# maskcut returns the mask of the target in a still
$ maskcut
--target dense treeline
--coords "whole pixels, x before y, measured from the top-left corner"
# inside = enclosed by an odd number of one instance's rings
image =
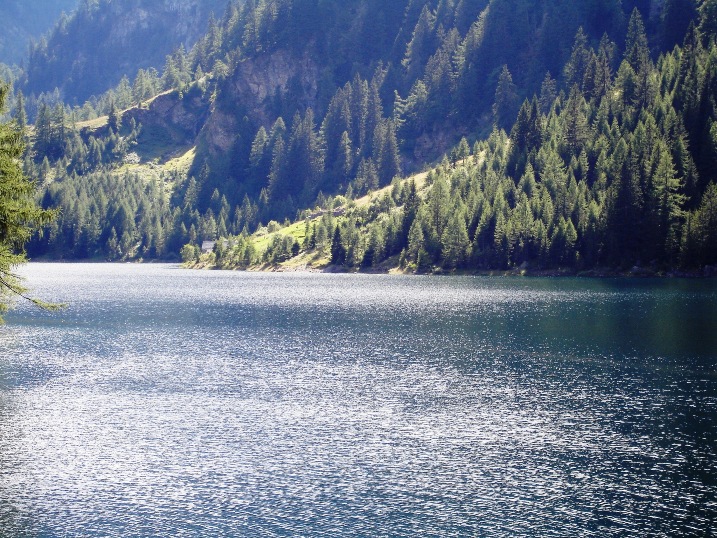
[[[191,199],[180,205],[172,204],[168,185],[172,185],[172,178],[162,177],[149,181],[138,174],[102,171],[80,176],[75,175],[58,182],[53,182],[44,190],[42,206],[60,208],[59,216],[27,248],[31,256],[50,255],[55,258],[78,259],[97,257],[111,261],[133,259],[177,259],[183,244],[199,244],[205,239],[238,235],[256,227],[258,208],[246,199],[244,204],[231,212],[225,197],[217,197],[204,215],[191,208]],[[191,188],[187,196],[192,198]]]
[[[703,35],[692,25],[682,47],[661,57],[656,66],[651,60],[642,19],[636,10],[630,20],[624,55],[615,74],[610,67],[615,45],[604,39],[596,50],[587,46],[584,32],[579,31],[563,75],[570,88],[551,100],[555,82],[546,79],[542,93],[523,103],[511,132],[495,131],[486,142],[474,145],[472,158],[465,140],[451,155],[457,166],[446,163],[430,174],[422,194],[412,181],[369,206],[353,207],[337,222],[326,222],[326,217],[307,225],[306,239],[300,249],[328,253],[333,264],[368,267],[400,254],[397,263],[425,271],[437,265],[449,269],[504,269],[525,265],[541,268],[568,267],[577,268],[646,266],[656,270],[699,267],[717,262],[717,193],[713,171],[717,154],[717,50],[707,34],[707,17],[702,20]],[[295,245],[277,234],[263,261],[282,261]],[[219,264],[232,254],[219,249]]]
[[[343,192],[350,183],[353,194],[376,182],[384,186],[396,171],[409,172],[437,158],[465,133],[486,137],[495,125],[509,131],[524,97],[539,91],[547,73],[551,73],[558,85],[571,86],[561,68],[571,55],[574,34],[582,24],[586,46],[597,46],[603,35],[617,50],[610,52],[609,69],[617,70],[631,11],[636,8],[649,15],[650,52],[671,49],[697,15],[695,1],[670,0],[658,11],[652,2],[485,0],[416,0],[387,3],[374,0],[352,0],[348,2],[289,1],[232,3],[221,22],[211,22],[209,30],[187,57],[188,72],[211,72],[217,80],[217,108],[236,118],[238,135],[230,157],[219,158],[201,145],[194,176],[209,162],[205,182],[200,184],[199,207],[203,209],[217,187],[235,205],[246,195],[273,208],[263,217],[283,218],[312,203],[318,192]],[[298,71],[283,92],[268,96],[260,106],[267,121],[257,123],[235,92],[236,74],[244,62],[289,50],[297,63],[307,56],[318,60],[319,76],[307,82],[307,73]],[[252,153],[278,119],[291,130],[303,121],[305,136],[310,134],[304,119],[307,113],[316,125],[315,133],[301,147],[314,149],[300,159],[309,165],[296,174],[286,160],[259,167],[252,166]],[[282,167],[293,177],[291,186],[279,180]],[[279,149],[287,149],[287,139]]]
[[[28,161],[55,192],[44,201],[61,205],[66,215],[58,227],[64,230],[34,244],[36,253],[65,251],[67,255],[117,257],[177,255],[182,244],[192,256],[202,240],[241,236],[241,263],[282,260],[307,251],[331,252],[336,263],[368,267],[395,256],[404,264],[428,267],[502,268],[521,265],[591,267],[648,264],[663,268],[713,263],[713,168],[715,156],[714,3],[667,1],[661,13],[645,21],[640,13],[655,12],[639,2],[529,2],[518,0],[412,1],[400,6],[357,0],[342,5],[306,0],[302,2],[249,2],[233,4],[189,53],[180,48],[167,58],[163,73],[141,71],[132,85],[126,78],[105,102],[120,123],[114,99],[140,104],[158,90],[172,89],[181,102],[201,97],[235,120],[234,145],[225,156],[212,156],[200,140],[197,159],[188,177],[166,178],[167,214],[143,220],[142,212],[161,203],[126,204],[137,211],[134,228],[105,225],[106,212],[92,208],[104,231],[76,250],[70,230],[77,211],[70,203],[72,191],[86,193],[88,208],[93,196],[111,197],[110,168],[126,157],[143,126],[135,125],[80,136],[58,119],[49,131],[66,133],[42,150],[42,136],[35,136],[35,155]],[[328,207],[319,221],[310,223],[301,241],[284,234],[265,251],[253,247],[249,235],[264,223],[292,218],[328,194],[343,193],[349,199],[386,185],[462,135],[478,139],[488,124],[494,130],[488,142],[471,146],[464,140],[450,153],[453,162],[473,154],[470,166],[433,173],[428,190],[397,187],[364,215],[357,207],[335,221]],[[239,65],[252,58],[287,49],[297,56],[307,50],[326,60],[311,100],[300,75],[280,94],[266,96],[259,120],[232,94]],[[119,243],[127,232],[123,250],[109,248],[112,227]],[[158,226],[164,239],[160,249],[151,244]],[[376,47],[359,47],[367,31]],[[150,234],[140,222],[160,222]],[[64,114],[58,106],[46,108],[56,118]],[[684,36],[682,46],[671,50],[677,35]],[[87,227],[89,219],[78,217],[78,228]],[[655,63],[655,51],[669,48]]]

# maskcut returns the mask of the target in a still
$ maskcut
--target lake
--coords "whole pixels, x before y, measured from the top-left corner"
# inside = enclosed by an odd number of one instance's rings
[[[47,313],[19,304],[0,329],[0,536],[450,536],[705,536],[715,532],[717,517],[717,282],[713,281],[281,274],[187,271],[171,265],[32,264],[22,269],[37,296],[71,304],[62,313]]]

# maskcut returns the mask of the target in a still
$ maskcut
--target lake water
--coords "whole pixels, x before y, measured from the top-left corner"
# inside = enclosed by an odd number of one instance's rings
[[[41,298],[71,303],[66,312],[51,314],[20,305],[0,330],[0,536],[602,536],[710,536],[717,530],[717,283],[709,281],[544,279],[195,272],[168,265],[37,265],[22,269]]]

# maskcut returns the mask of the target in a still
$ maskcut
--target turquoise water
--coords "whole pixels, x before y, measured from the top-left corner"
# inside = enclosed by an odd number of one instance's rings
[[[167,265],[35,265],[23,268],[38,296],[71,304],[59,315],[20,306],[0,329],[0,536],[710,536],[717,520],[717,283],[709,281],[540,279],[194,272]]]

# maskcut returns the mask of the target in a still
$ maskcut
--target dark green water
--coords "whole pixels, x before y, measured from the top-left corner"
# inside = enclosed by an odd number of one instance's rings
[[[165,265],[39,265],[24,269],[36,291],[43,298],[72,303],[66,312],[51,315],[20,306],[0,331],[0,536],[712,536],[717,518],[717,283],[711,281],[452,278],[192,272]]]

